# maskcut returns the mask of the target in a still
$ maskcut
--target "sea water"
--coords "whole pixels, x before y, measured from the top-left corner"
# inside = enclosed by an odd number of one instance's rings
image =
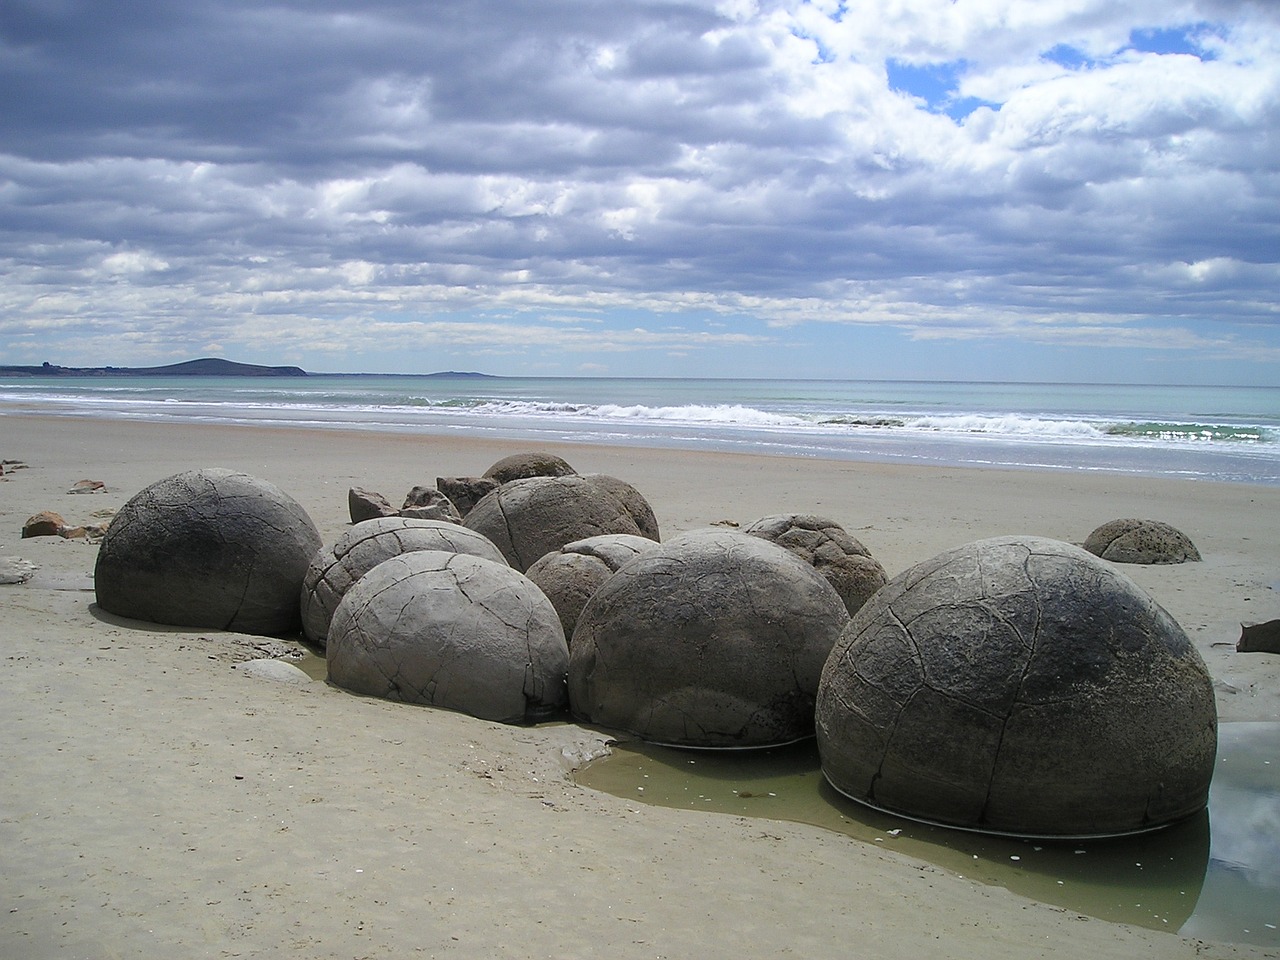
[[[1280,387],[1233,387],[757,379],[525,378],[454,375],[401,376],[360,374],[273,378],[217,377],[0,377],[0,414],[33,413],[189,422],[231,423],[485,436],[516,441],[616,444],[897,463],[1123,473],[1280,485]]]

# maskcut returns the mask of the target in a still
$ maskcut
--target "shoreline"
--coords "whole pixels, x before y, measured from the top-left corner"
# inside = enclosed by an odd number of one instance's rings
[[[853,943],[880,957],[1265,957],[1275,952],[1242,944],[1216,944],[1080,917],[862,842],[803,825],[647,807],[575,786],[565,771],[607,737],[572,723],[510,728],[441,711],[360,698],[319,682],[293,687],[241,676],[233,664],[263,655],[261,638],[134,623],[99,612],[92,604],[93,544],[58,538],[19,539],[22,521],[40,510],[58,510],[72,523],[120,505],[148,483],[192,467],[226,466],[270,480],[300,502],[330,544],[347,528],[347,487],[377,490],[396,503],[412,486],[443,476],[478,475],[502,456],[535,446],[494,438],[30,416],[0,416],[0,457],[26,463],[0,481],[0,556],[22,556],[40,568],[31,583],[1,587],[7,638],[0,713],[4,724],[0,892],[12,909],[0,919],[0,953],[33,958],[75,955],[296,956],[619,956],[835,955]],[[584,473],[608,473],[629,481],[650,501],[665,537],[695,527],[792,511],[830,516],[866,545],[891,577],[945,549],[982,537],[1021,532],[1079,543],[1102,522],[1129,515],[1165,520],[1190,535],[1204,557],[1202,563],[1123,569],[1179,620],[1207,661],[1222,721],[1280,720],[1280,655],[1234,653],[1240,621],[1280,618],[1280,489],[1271,486],[1097,474],[902,465],[639,447],[537,442]],[[88,496],[65,492],[79,479],[102,480],[107,492]]]
[[[485,435],[533,445],[562,442],[897,464],[1121,474],[1280,486],[1280,452],[1275,389],[1263,396],[1244,396],[1240,389],[1124,387],[1102,397],[1062,384],[1046,395],[1012,384],[905,384],[898,382],[779,380],[672,380],[660,391],[635,387],[652,381],[609,378],[549,379],[556,387],[539,387],[537,378],[488,378],[484,387],[456,377],[410,376],[407,386],[388,386],[385,378],[357,376],[263,383],[208,377],[161,388],[121,378],[110,387],[56,388],[29,394],[19,388],[6,393],[2,408],[18,414],[111,417],[165,422],[415,433],[425,436]],[[711,385],[720,383],[752,385],[726,390]]]

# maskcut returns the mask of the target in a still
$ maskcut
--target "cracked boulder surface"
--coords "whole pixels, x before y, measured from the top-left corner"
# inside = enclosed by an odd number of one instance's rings
[[[333,616],[326,652],[329,680],[348,691],[390,700],[446,708],[488,720],[507,723],[539,722],[562,714],[567,706],[566,675],[569,655],[559,619],[549,601],[529,579],[505,564],[462,553],[418,551],[390,558],[374,568],[349,589]]]
[[[299,591],[308,565],[322,541],[312,520],[299,504],[274,485],[249,475],[215,467],[185,472],[160,480],[136,494],[116,513],[105,534],[97,556],[94,577],[97,604],[115,615],[149,622],[222,629],[260,635],[294,634],[300,628]]]
[[[1217,717],[1211,678],[1198,652],[1173,618],[1125,575],[1078,547],[1045,538],[1007,537],[976,541],[928,560],[891,580],[854,616],[824,667],[815,708],[822,771],[836,789],[861,803],[918,819],[990,832],[1036,837],[1106,836],[1147,831],[1196,813],[1205,806],[1216,753]]]
[[[604,534],[643,535],[628,507],[603,485],[588,477],[576,476],[532,477],[507,482],[480,500],[466,516],[463,526],[485,536],[496,544],[512,568],[523,572],[544,555],[558,550],[568,543]]]
[[[852,536],[836,521],[815,515],[785,514],[762,518],[746,528],[744,532],[777,543],[814,567],[837,591],[851,615],[857,612],[872,594],[888,581],[885,571],[861,542]]]
[[[556,608],[567,638],[571,639],[582,609],[595,591],[625,563],[657,547],[657,542],[646,537],[627,534],[605,534],[567,544],[559,550],[547,554],[530,566],[526,574],[544,593]]]
[[[1141,564],[1173,564],[1201,560],[1200,553],[1189,537],[1174,527],[1162,521],[1127,518],[1110,521],[1093,530],[1083,544],[1085,550],[1111,562]]]
[[[312,558],[303,578],[300,599],[303,631],[309,640],[320,647],[325,646],[332,617],[347,590],[364,575],[383,561],[404,553],[422,550],[433,550],[474,555],[506,565],[506,560],[496,546],[484,536],[450,521],[400,517],[373,518],[356,524],[340,537],[333,547],[319,549]]]
[[[582,611],[570,644],[569,684],[571,709],[578,719],[627,732],[651,742],[677,746],[709,748],[767,747],[812,737],[814,697],[824,661],[848,620],[846,608],[834,589],[815,570],[775,544],[733,530],[700,530],[683,534],[626,563],[595,592]]]
[[[582,475],[602,489],[620,503],[639,529],[641,536],[654,541],[660,541],[661,537],[657,519],[647,499],[631,484],[619,478],[605,474],[593,473]]]

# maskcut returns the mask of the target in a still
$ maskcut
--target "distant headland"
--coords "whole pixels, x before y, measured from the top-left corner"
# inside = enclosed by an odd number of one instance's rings
[[[218,358],[202,358],[169,365],[150,367],[66,367],[46,362],[39,366],[0,366],[0,375],[54,377],[60,376],[77,377],[111,376],[120,377],[240,376],[245,377],[308,377],[307,371],[295,366],[265,366],[241,363]]]
[[[297,366],[269,366],[241,363],[218,358],[203,358],[173,364],[153,367],[68,367],[46,362],[40,365],[0,365],[0,376],[23,377],[182,377],[190,376],[211,377],[297,377],[320,376],[361,376],[365,374],[310,373]],[[443,371],[413,376],[490,379],[492,375],[476,372]],[[410,376],[406,374],[388,374],[385,376]]]

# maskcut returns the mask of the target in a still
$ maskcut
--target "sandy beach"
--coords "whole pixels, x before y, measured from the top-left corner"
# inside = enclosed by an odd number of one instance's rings
[[[575,786],[568,769],[607,737],[568,723],[522,728],[354,696],[321,682],[288,686],[243,675],[235,664],[274,653],[278,645],[258,637],[146,625],[113,617],[93,606],[94,543],[58,537],[19,539],[26,518],[53,509],[71,524],[91,523],[155,480],[192,467],[228,466],[274,482],[304,506],[330,544],[348,527],[347,491],[353,484],[381,492],[396,504],[413,485],[475,474],[528,445],[491,439],[0,416],[0,458],[25,463],[0,478],[0,557],[21,557],[37,567],[29,583],[0,586],[3,662],[0,674],[0,957],[29,960],[81,957],[606,957],[1163,958],[1274,956],[1258,946],[1201,942],[1083,917],[815,827],[646,806]],[[1241,623],[1280,618],[1280,488],[1080,473],[927,468],[616,447],[541,444],[579,470],[623,477],[647,497],[666,535],[709,524],[795,511],[832,517],[863,542],[891,576],[950,547],[995,534],[1030,534],[1079,543],[1099,524],[1122,516],[1164,520],[1190,535],[1203,562],[1123,569],[1173,614],[1196,644],[1214,677],[1221,721],[1280,721],[1280,655],[1235,652]],[[105,493],[67,493],[82,478],[103,481]]]

